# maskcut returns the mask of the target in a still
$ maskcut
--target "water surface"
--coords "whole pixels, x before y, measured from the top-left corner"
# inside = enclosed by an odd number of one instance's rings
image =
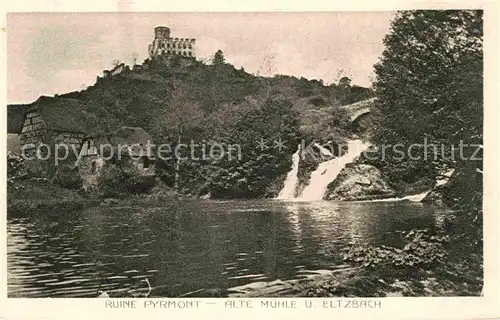
[[[201,289],[225,289],[257,281],[283,280],[300,278],[312,270],[334,268],[343,264],[339,254],[354,242],[373,244],[398,245],[400,231],[416,228],[434,228],[437,214],[432,207],[412,203],[305,202],[286,202],[274,200],[234,201],[217,201],[205,200],[168,203],[161,207],[95,207],[76,213],[55,212],[49,217],[8,218],[7,250],[8,254],[8,297],[96,297],[100,289],[118,297],[128,292],[144,292],[148,286],[143,279],[147,278],[153,288],[152,296],[174,297]]]

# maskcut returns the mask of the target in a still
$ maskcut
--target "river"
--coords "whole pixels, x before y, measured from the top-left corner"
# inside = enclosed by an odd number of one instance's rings
[[[410,202],[290,202],[274,200],[234,201],[194,200],[174,202],[164,206],[144,207],[94,207],[75,213],[55,212],[50,216],[9,218],[7,227],[8,291],[9,297],[96,297],[100,289],[116,296],[134,288],[138,292],[148,287],[143,279],[147,278],[153,290],[151,296],[175,297],[199,289],[225,289],[258,281],[297,279],[317,269],[331,269],[343,264],[339,254],[354,242],[373,244],[398,245],[400,237],[398,232],[415,228],[434,228],[438,214],[432,207]]]

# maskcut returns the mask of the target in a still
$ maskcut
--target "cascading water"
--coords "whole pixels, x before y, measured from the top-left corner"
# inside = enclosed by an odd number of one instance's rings
[[[354,161],[363,151],[367,149],[369,145],[364,143],[360,140],[353,140],[348,142],[348,152],[341,157],[334,158],[320,164],[316,170],[311,173],[310,183],[305,187],[300,196],[295,197],[298,181],[298,171],[300,156],[300,144],[292,159],[293,161],[291,170],[287,175],[284,186],[276,199],[295,199],[301,201],[309,201],[322,200],[327,188],[328,184],[335,180],[338,175],[346,165]],[[431,190],[419,194],[411,195],[398,198],[389,198],[373,200],[367,200],[370,202],[377,202],[382,201],[386,202],[397,201],[401,201],[420,202]],[[444,173],[443,178],[436,181],[436,187],[446,183],[453,172],[453,170]],[[321,154],[331,155],[330,151],[318,145],[314,145],[320,149]]]
[[[299,144],[297,151],[293,154],[292,159],[292,168],[288,173],[283,188],[278,195],[277,199],[291,199],[295,198],[295,194],[298,181],[298,172],[300,156],[300,146]]]
[[[348,149],[347,153],[340,157],[331,159],[320,164],[316,170],[312,172],[309,185],[305,187],[298,200],[307,201],[322,200],[327,188],[328,184],[332,182],[346,165],[346,164],[350,163],[364,151],[369,146],[360,140],[352,140],[348,142]]]
[[[381,199],[371,200],[366,201],[369,202],[391,202],[400,201],[421,202],[432,190],[433,189],[417,194],[413,195],[409,195],[402,197],[397,197]],[[455,169],[452,169],[443,174],[441,178],[436,181],[436,184],[434,188],[446,184],[453,173]]]

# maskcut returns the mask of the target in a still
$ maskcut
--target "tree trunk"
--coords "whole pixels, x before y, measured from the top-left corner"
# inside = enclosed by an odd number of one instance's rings
[[[175,169],[174,186],[174,190],[178,193],[179,193],[179,189],[180,171],[180,158],[176,153],[176,162]],[[181,141],[181,138],[180,133],[178,136],[177,145],[179,145]]]

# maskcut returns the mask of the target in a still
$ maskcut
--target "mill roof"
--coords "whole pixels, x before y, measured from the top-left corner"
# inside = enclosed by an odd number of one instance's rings
[[[29,104],[19,105],[8,105],[8,133],[20,133],[24,122],[24,118],[27,113],[31,111],[35,111],[39,113],[48,128],[55,131],[74,132],[85,133],[87,130],[85,126],[85,119],[87,116],[84,104],[78,100],[74,99],[42,96],[34,102]]]
[[[152,141],[150,134],[144,129],[140,127],[133,127],[123,126],[111,134],[111,139],[113,143],[118,144],[127,144],[131,145],[133,144],[146,145],[148,141]]]
[[[17,134],[21,133],[24,122],[24,119],[28,105],[18,104],[13,105],[7,105],[7,129],[8,133]]]
[[[86,139],[90,138],[94,139],[97,146],[108,144],[109,148],[103,148],[103,151],[107,153],[112,149],[114,154],[117,155],[119,151],[123,154],[134,156],[145,156],[151,154],[153,147],[152,139],[149,133],[144,129],[140,127],[135,127],[123,126],[112,132],[107,134],[101,133],[89,135]]]
[[[84,121],[87,116],[85,112],[85,107],[83,103],[75,99],[48,97],[41,96],[35,103],[33,107],[28,111],[37,110],[48,128],[53,130],[60,131],[78,132],[85,133],[87,130]]]

